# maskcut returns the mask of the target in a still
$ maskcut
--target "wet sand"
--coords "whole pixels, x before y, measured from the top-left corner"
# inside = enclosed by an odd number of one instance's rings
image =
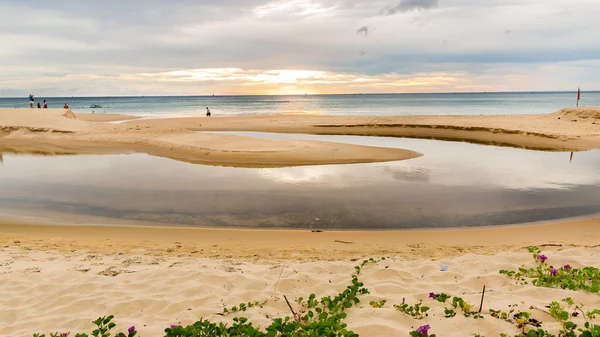
[[[85,121],[94,122],[117,122],[129,120],[135,120],[141,117],[120,114],[102,113],[77,113],[77,119]]]
[[[528,245],[555,244],[578,247],[600,245],[600,218],[596,217],[580,220],[571,220],[537,224],[468,229],[377,231],[331,231],[315,232],[300,230],[266,230],[212,229],[151,226],[156,224],[121,220],[117,221],[98,218],[97,224],[117,223],[123,226],[109,226],[80,223],[73,225],[50,224],[40,219],[9,218],[0,216],[0,243],[10,246],[17,239],[21,245],[34,249],[68,251],[73,249],[101,253],[118,251],[125,253],[141,249],[153,254],[165,255],[192,254],[199,257],[216,258],[318,260],[340,260],[374,255],[389,254],[406,258],[434,258],[456,256],[468,253],[481,254],[492,254],[504,251],[517,251]],[[183,246],[172,252],[167,251],[178,243]]]
[[[149,126],[167,125],[201,131],[252,131],[294,133],[400,137],[433,139],[455,141],[553,151],[576,151],[600,148],[600,107],[584,107],[582,108],[566,108],[554,113],[539,115],[421,116],[389,116],[383,117],[355,116],[307,115],[244,116],[229,117],[225,116],[177,118],[154,120],[144,120],[127,123],[144,127]]]
[[[128,124],[124,125],[84,121],[72,112],[61,109],[0,109],[0,149],[6,152],[52,154],[100,153],[104,152],[115,153],[141,152],[183,161],[206,164],[257,167],[270,167],[377,162],[403,160],[417,157],[421,154],[408,150],[379,147],[361,146],[329,142],[284,140],[276,141],[229,135],[202,134],[186,128],[167,124],[153,126]],[[84,114],[83,119],[91,116]],[[112,116],[113,121],[118,116]]]

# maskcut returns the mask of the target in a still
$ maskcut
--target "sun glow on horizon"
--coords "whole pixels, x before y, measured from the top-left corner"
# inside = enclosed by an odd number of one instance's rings
[[[185,69],[160,73],[151,73],[138,74],[143,77],[165,82],[174,82],[197,83],[202,86],[211,85],[236,89],[236,92],[243,92],[248,94],[297,95],[340,93],[367,93],[389,91],[394,88],[401,88],[403,92],[428,90],[432,88],[441,87],[453,88],[459,86],[463,88],[476,87],[467,77],[465,73],[419,73],[410,75],[393,73],[378,75],[361,75],[313,70],[293,69],[282,69],[264,70],[233,68],[204,68],[200,69]]]

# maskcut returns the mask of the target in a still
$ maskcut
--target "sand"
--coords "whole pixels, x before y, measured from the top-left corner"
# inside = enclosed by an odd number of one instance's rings
[[[498,274],[499,269],[513,269],[522,264],[531,265],[531,257],[523,247],[531,245],[555,245],[542,248],[554,265],[597,266],[600,252],[600,218],[558,223],[486,229],[427,231],[355,232],[257,231],[124,227],[34,225],[3,217],[0,221],[0,313],[0,336],[27,336],[39,331],[92,330],[90,321],[101,315],[115,314],[120,326],[136,325],[142,336],[159,336],[161,331],[170,324],[190,324],[202,317],[219,322],[231,322],[231,318],[218,315],[224,307],[250,301],[267,301],[262,307],[249,309],[245,315],[261,326],[268,324],[270,318],[289,315],[283,296],[290,298],[306,297],[312,292],[318,296],[333,295],[347,287],[356,259],[390,257],[386,261],[365,268],[361,279],[372,294],[363,296],[361,304],[349,311],[348,326],[362,336],[406,336],[411,329],[427,323],[438,336],[467,336],[473,333],[496,337],[501,332],[516,334],[517,330],[513,325],[487,317],[482,320],[460,317],[444,320],[440,304],[427,299],[428,292],[444,292],[462,297],[473,304],[478,304],[482,285],[487,287],[483,313],[490,308],[506,310],[508,305],[515,304],[544,322],[551,322],[550,316],[542,311],[549,302],[569,296],[588,308],[599,307],[598,295],[521,285]],[[391,305],[401,303],[403,298],[410,304],[421,299],[433,308],[430,316],[423,321],[418,321],[393,309]],[[389,301],[383,309],[370,308],[368,302],[382,299]],[[546,323],[545,328],[557,332],[558,325]],[[442,264],[449,266],[446,272],[439,271]]]
[[[555,151],[578,151],[600,148],[600,107],[565,108],[555,113],[542,115],[444,116],[395,116],[389,117],[294,115],[226,117],[191,117],[128,121],[132,116],[100,114],[78,114],[62,109],[0,109],[0,147],[5,151],[50,154],[74,153],[141,152],[190,162],[219,165],[262,167],[375,162],[411,159],[422,155],[406,149],[395,149],[313,141],[260,139],[230,135],[202,133],[197,131],[255,131],[320,134],[336,134],[428,138]]]
[[[144,126],[168,125],[174,127],[185,127],[192,130],[217,131],[256,131],[294,133],[327,134],[404,137],[460,141],[483,144],[556,151],[576,151],[600,148],[600,107],[584,107],[580,108],[567,108],[551,114],[532,115],[428,116],[389,116],[383,117],[355,116],[305,115],[291,115],[226,117],[217,116],[213,117],[181,118],[137,121],[133,124]]]
[[[464,253],[491,254],[501,251],[517,251],[526,246],[546,243],[582,246],[600,245],[600,217],[558,221],[516,226],[501,226],[465,229],[397,230],[383,231],[331,231],[315,232],[303,230],[266,230],[190,228],[173,226],[163,227],[156,223],[96,218],[91,222],[89,217],[64,223],[51,223],[43,218],[28,218],[0,215],[0,244],[9,244],[14,240],[19,240],[21,244],[36,249],[69,251],[73,249],[92,251],[96,253],[110,253],[116,250],[125,254],[141,249],[153,254],[166,255],[192,254],[197,257],[284,260],[341,260],[372,255],[392,254],[406,258],[413,256],[417,251],[420,258],[437,258],[447,256],[457,256]],[[177,243],[183,245],[176,251],[168,252]]]
[[[551,301],[569,296],[590,309],[600,307],[597,295],[520,285],[497,273],[532,261],[524,247],[540,244],[555,265],[598,266],[600,247],[600,218],[493,228],[365,232],[339,231],[230,230],[123,226],[101,226],[91,223],[52,224],[42,219],[14,219],[0,214],[0,336],[30,336],[34,332],[92,330],[91,321],[101,315],[115,314],[120,327],[136,326],[142,336],[159,336],[169,324],[190,324],[202,317],[219,322],[231,322],[232,317],[219,316],[223,308],[250,301],[266,301],[262,307],[251,309],[243,315],[262,327],[268,324],[271,318],[289,315],[283,296],[293,299],[314,293],[318,296],[334,295],[347,286],[354,266],[365,258],[390,257],[386,261],[365,268],[361,279],[370,292],[357,307],[349,310],[348,327],[363,336],[406,336],[410,330],[427,323],[438,336],[517,334],[515,326],[486,316],[483,320],[460,317],[444,320],[441,305],[426,299],[429,292],[448,292],[477,305],[482,285],[488,287],[483,308],[507,309],[513,303],[543,322],[551,321],[545,307]],[[189,118],[127,121],[128,116],[93,117],[59,109],[0,109],[0,151],[52,154],[63,153],[99,153],[136,151],[194,162],[227,165],[298,165],[410,159],[421,154],[408,150],[377,148],[322,142],[269,140],[225,135],[205,134],[195,131],[260,131],[395,136],[443,139],[552,150],[582,150],[600,147],[599,108],[566,109],[550,115],[504,116],[421,116],[399,117],[287,116]],[[393,309],[391,304],[400,304],[404,297],[410,304],[421,299],[432,307],[432,315],[420,322]],[[370,308],[369,301],[387,299],[385,308]],[[559,325],[546,323],[544,327],[556,334]],[[449,266],[448,272],[439,271],[442,264]],[[582,325],[581,316],[573,320]]]
[[[100,113],[77,113],[77,119],[85,121],[94,122],[119,122],[123,121],[136,120],[141,117],[136,116],[124,115],[120,114]]]
[[[106,153],[118,153],[141,152],[164,157],[196,163],[253,167],[272,167],[306,165],[360,163],[405,160],[422,155],[409,150],[355,145],[327,142],[291,140],[270,140],[230,135],[220,135],[199,133],[180,126],[156,125],[113,124],[104,122],[90,122],[85,120],[93,120],[90,115],[77,114],[61,109],[0,109],[0,151],[51,154]],[[126,116],[109,116],[111,120],[124,120]]]

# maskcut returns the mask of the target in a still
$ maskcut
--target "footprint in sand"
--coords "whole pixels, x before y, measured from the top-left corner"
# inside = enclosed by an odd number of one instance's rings
[[[116,267],[110,267],[98,273],[98,275],[106,276],[115,277],[120,274],[121,274],[121,271],[118,271],[114,269]]]

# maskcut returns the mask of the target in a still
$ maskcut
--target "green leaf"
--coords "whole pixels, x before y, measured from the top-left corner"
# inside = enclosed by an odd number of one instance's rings
[[[101,322],[105,325],[109,323],[114,317],[115,316],[111,315],[105,318],[103,318],[105,319]]]
[[[557,316],[559,320],[565,321],[569,319],[569,313],[565,311],[561,312],[557,315]]]

